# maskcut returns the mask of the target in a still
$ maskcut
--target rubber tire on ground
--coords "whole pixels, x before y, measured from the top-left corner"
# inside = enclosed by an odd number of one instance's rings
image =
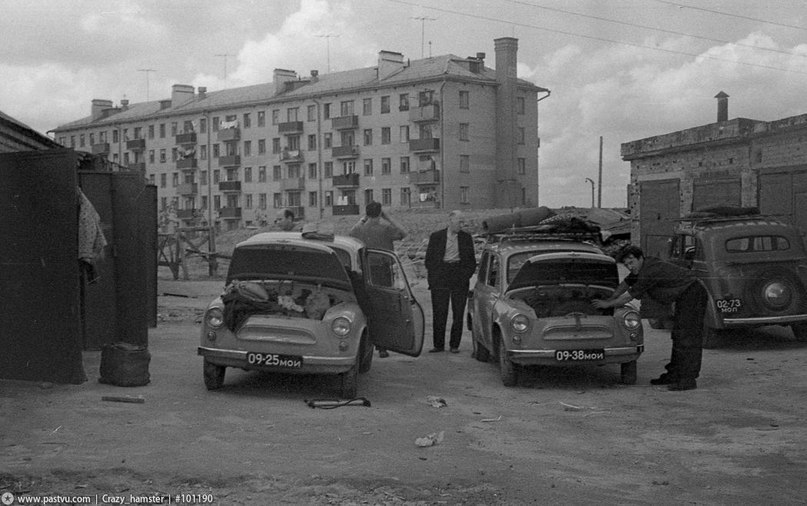
[[[351,399],[355,398],[357,394],[358,372],[358,366],[354,365],[350,370],[339,375],[340,389],[341,396],[346,399]]]
[[[795,337],[796,341],[801,342],[807,342],[807,323],[794,323],[796,324],[791,324],[791,328]]]
[[[499,346],[498,355],[501,379],[504,386],[511,387],[516,386],[518,382],[518,366],[511,361],[507,355],[507,351],[504,343],[504,339],[499,338]]]
[[[470,328],[472,335],[472,340],[474,351],[473,356],[477,361],[485,363],[490,361],[490,353],[488,349],[483,345],[477,337],[479,333],[474,330],[474,326],[472,324],[472,319],[469,313],[468,318],[469,325],[471,324]]]
[[[203,367],[204,382],[208,391],[217,390],[223,386],[226,371],[226,367],[217,365],[204,360]]]
[[[369,341],[366,334],[361,337],[360,352],[358,372],[362,374],[369,372],[371,368],[374,354],[375,346],[371,343]]]
[[[620,383],[627,385],[635,385],[637,381],[637,360],[632,361],[623,363],[620,366]]]
[[[704,326],[702,344],[702,349],[714,349],[718,348],[721,343],[722,337],[725,333],[720,329],[716,329],[708,326]]]

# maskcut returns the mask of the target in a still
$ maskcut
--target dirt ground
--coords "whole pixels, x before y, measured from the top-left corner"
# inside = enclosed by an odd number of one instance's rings
[[[466,331],[460,354],[427,354],[414,358],[393,354],[388,359],[375,358],[371,372],[360,377],[359,391],[372,405],[313,410],[304,401],[338,396],[332,378],[247,372],[228,369],[224,389],[208,393],[202,382],[202,360],[196,353],[202,308],[222,287],[222,281],[159,281],[160,324],[149,332],[151,384],[141,387],[123,388],[98,383],[100,352],[84,352],[88,382],[79,386],[0,380],[0,504],[10,494],[105,504],[122,498],[125,503],[161,499],[166,504],[571,504],[807,504],[807,345],[793,341],[789,330],[778,328],[735,334],[718,349],[705,351],[698,390],[674,393],[647,383],[662,371],[670,350],[669,331],[646,328],[646,351],[640,360],[637,386],[619,385],[618,366],[531,369],[516,388],[503,388],[495,364],[482,364],[471,358],[470,332]],[[435,446],[419,447],[414,441],[432,434],[443,437]],[[420,281],[415,291],[430,317],[428,292]],[[107,402],[102,396],[142,397],[143,403]]]

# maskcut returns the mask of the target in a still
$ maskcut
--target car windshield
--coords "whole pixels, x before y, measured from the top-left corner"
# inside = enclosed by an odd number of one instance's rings
[[[565,259],[542,262],[532,262],[524,264],[508,287],[510,289],[532,286],[567,284],[600,285],[615,288],[618,284],[618,270],[615,263],[598,261]]]
[[[333,281],[343,285],[350,283],[344,264],[344,259],[340,259],[335,250],[324,251],[291,245],[271,244],[273,245],[253,245],[237,248],[233,254],[228,273],[228,282],[233,279],[250,279],[259,278],[282,279],[316,279],[325,281]]]

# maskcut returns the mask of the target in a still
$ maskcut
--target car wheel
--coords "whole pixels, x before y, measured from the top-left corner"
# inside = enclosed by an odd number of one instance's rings
[[[797,324],[792,324],[791,327],[796,341],[801,342],[807,342],[807,323],[799,323]]]
[[[357,394],[358,372],[358,367],[355,365],[348,371],[339,375],[341,388],[340,388],[342,398],[351,399],[355,398]]]
[[[473,325],[471,325],[472,340],[474,349],[473,356],[476,360],[485,363],[490,361],[490,353],[488,349],[482,344],[479,338],[479,332],[475,330]],[[471,317],[472,316],[468,315],[469,323],[473,324],[472,323]]]
[[[373,344],[369,342],[366,333],[362,338],[360,346],[360,352],[358,372],[362,374],[369,372],[371,368],[375,348]]]
[[[203,364],[203,368],[204,382],[207,390],[215,390],[221,388],[224,382],[226,367],[217,365],[205,360]]]
[[[499,349],[498,354],[500,369],[500,373],[503,385],[507,387],[516,386],[518,379],[518,366],[511,361],[507,354],[507,351],[504,343],[504,339],[500,338],[499,341]]]
[[[703,333],[702,346],[703,349],[714,349],[718,347],[720,343],[722,335],[725,334],[719,329],[713,328],[705,325]]]
[[[637,362],[635,359],[634,361],[626,362],[621,364],[621,377],[620,379],[622,384],[628,385],[632,385],[636,384],[637,380]]]

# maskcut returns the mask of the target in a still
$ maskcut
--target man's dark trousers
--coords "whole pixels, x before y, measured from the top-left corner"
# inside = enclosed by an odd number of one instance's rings
[[[674,326],[671,332],[672,344],[671,362],[665,366],[669,375],[677,380],[695,380],[699,375],[702,358],[702,348],[705,312],[708,301],[708,293],[700,282],[694,282],[676,299],[674,315]]]
[[[448,289],[432,289],[431,292],[433,319],[433,342],[434,348],[440,349],[444,349],[445,345],[445,334],[447,323],[449,304],[452,310],[452,324],[450,332],[450,339],[449,344],[450,348],[459,348],[463,330],[463,320],[465,307],[469,291],[467,284],[463,287]]]

